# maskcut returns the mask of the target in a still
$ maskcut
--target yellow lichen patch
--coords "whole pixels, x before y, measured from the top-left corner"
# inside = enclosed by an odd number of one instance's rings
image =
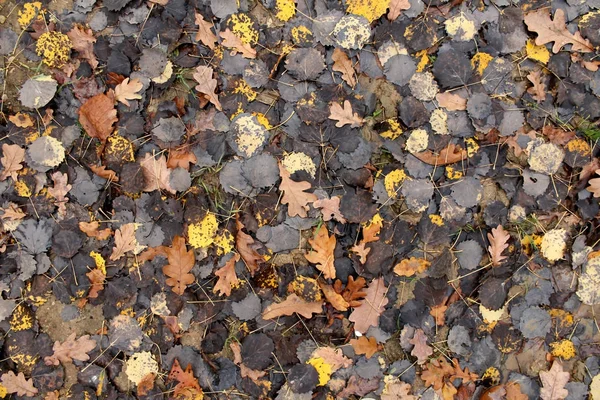
[[[470,158],[476,155],[480,147],[476,141],[476,140],[472,138],[469,138],[465,140],[467,155]]]
[[[214,243],[217,247],[216,251],[218,255],[222,255],[227,254],[233,251],[235,243],[235,239],[231,233],[227,230],[223,230],[222,232],[214,237]]]
[[[19,366],[19,369],[28,369],[28,367],[33,367],[37,361],[39,357],[34,355],[26,354],[22,353],[18,353],[10,356],[10,359],[14,362]]]
[[[382,16],[386,11],[389,5],[389,1],[377,0],[347,0],[347,7],[346,11],[351,14],[360,15],[366,18],[370,23]]]
[[[384,185],[387,193],[390,198],[394,198],[397,196],[398,190],[401,185],[407,176],[403,169],[396,169],[387,174],[384,179]]]
[[[494,323],[500,320],[505,312],[506,312],[506,305],[505,305],[501,308],[498,310],[494,310],[488,309],[482,305],[480,305],[479,310],[485,322],[489,324]]]
[[[120,313],[122,315],[128,316],[133,318],[135,315],[135,314],[132,307],[128,307],[121,310]],[[83,292],[81,296],[79,296],[79,297],[83,296]]]
[[[495,385],[499,384],[500,380],[500,372],[497,368],[493,367],[489,367],[484,373],[481,378],[481,380],[485,380],[491,383],[492,386]]]
[[[95,262],[96,268],[98,268],[102,273],[106,275],[106,262],[105,260],[100,253],[95,251],[91,251],[89,254]]]
[[[25,182],[21,181],[18,181],[14,183],[15,190],[18,196],[22,197],[26,197],[29,198],[33,194],[32,191]]]
[[[446,32],[456,41],[467,41],[472,40],[476,33],[475,22],[465,17],[464,13],[461,12],[460,14],[452,18],[446,20],[445,23]]]
[[[570,152],[576,152],[580,153],[579,155],[583,157],[588,156],[591,154],[591,148],[588,142],[582,139],[578,138],[572,140],[567,143],[567,150]]]
[[[531,234],[532,235],[527,235],[522,238],[521,241],[521,245],[523,246],[523,250],[527,255],[531,255],[534,250],[540,248],[542,241],[543,237],[541,235]]]
[[[241,79],[237,82],[237,83],[233,91],[235,94],[239,94],[245,96],[248,101],[251,102],[255,100],[257,96],[257,92],[250,87],[246,82],[245,80]]]
[[[490,54],[482,52],[478,52],[472,57],[471,61],[471,65],[473,69],[477,71],[479,75],[483,75],[484,70],[485,70],[490,62],[493,58]]]
[[[546,232],[542,240],[541,247],[540,245],[542,254],[547,260],[552,261],[556,261],[562,258],[564,254],[566,247],[567,232],[563,229],[554,229]]]
[[[235,123],[237,132],[235,139],[240,155],[244,155],[247,157],[254,155],[259,148],[264,145],[268,135],[263,125],[261,125],[256,117],[250,114],[242,114],[236,117]]]
[[[1,384],[0,385],[0,398],[5,398],[7,396],[8,392],[6,388],[6,387]]]
[[[294,17],[296,10],[296,5],[294,0],[276,0],[276,17],[280,20],[285,22],[289,20]]]
[[[382,137],[387,139],[394,140],[400,136],[403,132],[402,128],[397,120],[393,119],[389,119],[383,122],[387,125],[387,130],[384,130],[386,131],[379,133]]]
[[[256,117],[259,123],[265,127],[265,129],[272,129],[272,127],[268,119],[263,113],[257,112],[252,112],[252,115]]]
[[[445,169],[445,174],[448,179],[459,179],[463,177],[463,172],[461,171],[455,170],[455,168],[451,166],[446,166]]]
[[[427,132],[423,129],[416,129],[411,132],[409,137],[406,142],[406,149],[411,153],[417,153],[426,150],[428,145],[428,139],[429,137]]]
[[[26,28],[34,19],[34,18],[38,19],[42,19],[42,13],[40,12],[42,8],[41,2],[35,2],[25,3],[23,6],[23,10],[18,12],[18,23],[22,28]]]
[[[163,71],[159,76],[152,78],[152,81],[156,83],[160,84],[164,83],[168,81],[172,75],[173,71],[173,65],[171,61],[168,61]]]
[[[424,69],[428,64],[430,60],[428,55],[427,52],[427,48],[416,53],[415,56],[418,58],[420,58],[419,63],[418,63],[416,72],[422,72]]]
[[[147,351],[142,351],[144,352],[135,353],[129,358],[125,364],[126,366],[126,374],[129,380],[137,385],[141,382],[144,377],[151,373],[158,374],[159,371],[158,364],[153,355]]]
[[[341,18],[335,27],[332,33],[335,38],[338,45],[345,49],[360,49],[369,39],[371,35],[371,31],[369,25],[365,23],[364,19],[358,15],[348,14]]]
[[[105,150],[105,155],[114,155],[120,158],[124,161],[133,162],[134,158],[133,146],[131,142],[126,138],[117,134],[108,137]]]
[[[316,172],[316,167],[314,163],[310,157],[304,153],[300,152],[291,152],[293,153],[286,154],[282,162],[283,167],[291,174],[296,172],[302,170],[310,174],[314,179]]]
[[[293,27],[290,32],[292,40],[295,44],[302,44],[306,43],[312,39],[312,33],[310,29],[304,25],[298,25],[300,26]]]
[[[218,224],[215,214],[208,212],[200,223],[190,224],[187,229],[188,243],[195,248],[204,248],[209,246],[213,243],[218,230]]]
[[[535,45],[534,39],[529,39],[526,44],[526,53],[528,58],[547,64],[550,58],[550,53],[547,48],[543,45],[539,46]]]
[[[231,15],[228,20],[227,25],[231,26],[231,30],[244,44],[248,44],[253,45],[258,41],[259,36],[259,32],[254,28],[254,24],[251,18],[247,14],[241,13],[237,13]]]
[[[555,320],[556,327],[560,329],[563,328],[567,328],[571,327],[574,323],[574,318],[572,314],[564,310],[560,309],[550,309],[549,314],[553,320]]]
[[[297,276],[288,286],[288,292],[293,293],[307,301],[312,302],[318,302],[322,301],[322,296],[320,287],[315,279],[304,276]]]
[[[555,357],[561,358],[565,360],[568,360],[576,356],[576,349],[572,341],[565,339],[560,341],[554,342],[550,344],[551,354]]]
[[[429,214],[430,221],[434,224],[438,226],[443,226],[444,224],[442,217],[440,215],[432,214],[430,216]]]
[[[40,135],[39,131],[35,130],[31,131],[30,131],[25,134],[25,140],[26,144],[30,144],[40,137]]]
[[[44,64],[52,68],[60,68],[69,60],[72,44],[72,43],[68,36],[56,31],[50,31],[42,34],[39,38],[36,45],[36,51],[38,55],[42,57]]]
[[[306,362],[313,366],[317,370],[319,378],[319,382],[318,386],[322,386],[326,385],[329,381],[333,370],[332,366],[325,361],[322,357],[313,357]]]
[[[439,108],[433,111],[430,117],[430,123],[432,128],[435,133],[442,135],[446,135],[449,133],[447,124],[448,115],[443,109]]]
[[[10,326],[13,331],[20,331],[29,329],[33,327],[34,319],[31,311],[23,305],[19,304],[14,310],[10,320]]]

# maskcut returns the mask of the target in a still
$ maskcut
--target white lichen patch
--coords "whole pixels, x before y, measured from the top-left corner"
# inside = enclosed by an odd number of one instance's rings
[[[418,153],[423,151],[427,149],[428,143],[428,133],[423,129],[416,129],[411,132],[409,137],[406,142],[406,149],[411,153]]]
[[[546,232],[544,236],[541,244],[541,248],[542,254],[547,260],[552,261],[556,261],[563,258],[566,247],[567,232],[563,229],[554,229]]]
[[[304,153],[300,152],[293,152],[286,155],[283,160],[282,164],[287,171],[292,174],[300,170],[302,170],[310,174],[314,179],[316,172],[316,167],[314,163],[310,157]]]

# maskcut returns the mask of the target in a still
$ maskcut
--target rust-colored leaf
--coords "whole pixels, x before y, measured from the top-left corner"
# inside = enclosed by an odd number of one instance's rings
[[[332,59],[334,63],[332,67],[333,71],[341,72],[342,78],[350,87],[354,88],[357,82],[356,77],[356,73],[353,66],[352,62],[348,56],[344,51],[337,47],[333,52]]]
[[[169,278],[165,282],[172,287],[172,291],[182,296],[187,286],[195,281],[195,277],[190,272],[194,265],[195,259],[193,250],[187,251],[184,237],[176,236],[173,239],[172,246],[166,249],[167,258],[169,263],[162,268],[163,273]]]
[[[357,339],[351,339],[349,342],[353,348],[356,354],[360,355],[364,354],[366,358],[369,358],[379,351],[379,347],[377,341],[374,337],[368,338],[366,336],[362,336]]]
[[[374,218],[365,225],[362,230],[362,238],[360,242],[356,245],[351,248],[351,250],[359,255],[361,264],[364,264],[371,249],[366,247],[366,244],[380,240],[378,234],[379,236],[380,231],[383,226],[383,221],[377,214],[375,219]]]
[[[2,151],[3,155],[0,159],[1,164],[4,168],[0,176],[0,181],[6,180],[9,176],[12,177],[13,181],[17,182],[17,171],[21,170],[24,167],[20,164],[24,161],[25,151],[26,150],[15,144],[11,145],[4,143],[2,146]]]
[[[528,400],[529,398],[528,396],[522,393],[521,388],[519,383],[513,381],[509,381],[503,386],[505,386],[506,394],[506,400]]]
[[[281,201],[282,204],[288,204],[288,215],[292,217],[297,215],[303,218],[307,217],[308,204],[318,200],[317,196],[311,193],[304,192],[312,187],[309,182],[303,181],[297,182],[290,179],[290,174],[280,163],[279,167],[281,179],[279,190],[284,192]]]
[[[363,125],[364,119],[360,117],[357,113],[353,112],[351,103],[347,100],[345,100],[342,108],[337,102],[333,102],[330,106],[330,112],[329,119],[339,121],[334,125],[340,128],[349,123],[352,127],[359,127]]]
[[[305,255],[306,259],[310,262],[317,265],[317,269],[322,272],[325,279],[335,279],[336,275],[336,272],[334,264],[334,252],[336,244],[336,239],[334,235],[329,236],[326,226],[322,225],[317,232],[314,239],[308,239],[308,241],[314,250]]]
[[[115,231],[115,245],[109,260],[115,261],[121,258],[126,252],[134,250],[136,246],[137,242],[135,236],[135,223],[128,223],[123,225]]]
[[[169,156],[167,162],[167,168],[174,169],[179,167],[184,169],[189,170],[190,164],[194,164],[198,161],[194,153],[190,151],[188,147],[177,149],[171,149],[169,152]]]
[[[252,59],[256,58],[256,51],[248,44],[243,43],[241,39],[234,34],[228,27],[225,31],[219,34],[223,40],[222,45],[233,50],[230,52],[234,55],[239,52],[243,57],[247,58]]]
[[[409,277],[414,275],[417,273],[421,273],[425,271],[430,266],[430,262],[424,259],[412,257],[409,259],[404,259],[394,267],[394,271],[397,275],[402,276]]]
[[[108,137],[113,131],[113,124],[118,121],[117,115],[117,111],[114,106],[114,101],[105,94],[99,94],[92,97],[83,104],[79,110],[79,120],[88,135],[98,139],[102,142],[106,141]]]
[[[442,166],[455,163],[466,159],[468,154],[466,150],[461,149],[460,147],[450,143],[448,146],[440,151],[439,154],[436,154],[430,150],[428,150],[418,153],[412,154],[416,157],[423,162],[432,165],[438,166]]]
[[[97,298],[99,293],[104,287],[104,282],[107,275],[101,270],[96,268],[86,273],[91,285],[87,298]]]
[[[528,88],[527,92],[532,95],[533,99],[539,103],[544,101],[546,96],[546,89],[545,85],[542,81],[542,77],[541,71],[535,70],[527,75],[528,80],[533,84],[533,87]]]
[[[445,313],[448,308],[445,304],[440,304],[431,307],[430,314],[434,319],[436,323],[436,325],[441,326],[445,325]]]
[[[56,341],[53,347],[54,354],[44,358],[46,365],[59,365],[60,362],[66,363],[74,360],[81,361],[85,361],[89,360],[89,355],[87,354],[95,348],[97,344],[96,341],[92,340],[89,335],[84,335],[75,340],[76,334],[74,331],[63,343]]]
[[[260,268],[259,264],[264,262],[264,257],[257,252],[255,248],[255,243],[254,239],[243,231],[244,226],[238,218],[236,222],[237,231],[236,236],[236,248],[247,267],[252,277]]]
[[[349,276],[348,281],[345,287],[346,288],[342,288],[342,283],[339,279],[335,281],[334,286],[335,291],[341,295],[348,303],[350,307],[356,308],[361,306],[362,302],[360,301],[368,294],[363,290],[366,285],[366,280],[362,277],[358,277],[355,281],[353,276]]]
[[[83,232],[89,237],[95,238],[99,240],[105,240],[109,238],[112,234],[112,230],[110,228],[106,228],[102,230],[99,230],[99,221],[93,221],[88,223],[86,222],[79,222],[79,229]]]
[[[210,67],[201,65],[196,68],[193,77],[198,84],[195,88],[197,91],[206,96],[207,99],[220,111],[222,111],[222,107],[218,98],[216,91],[218,83],[213,77],[214,70]]]
[[[354,327],[355,331],[365,334],[368,329],[372,326],[378,326],[379,318],[385,307],[388,302],[386,295],[388,291],[383,278],[375,278],[365,291],[366,295],[365,299],[361,301],[360,307],[354,309],[350,315],[349,320],[355,323]]]
[[[143,83],[139,79],[135,79],[131,80],[129,78],[125,78],[122,82],[115,87],[115,99],[120,102],[130,107],[129,100],[140,99],[143,97],[138,93],[143,87]]]
[[[228,297],[231,293],[232,287],[238,284],[239,281],[236,274],[235,269],[235,263],[240,260],[240,255],[236,253],[231,259],[227,261],[225,265],[215,272],[215,275],[219,278],[212,291],[220,295],[224,294]]]
[[[156,374],[154,373],[150,373],[143,377],[141,381],[139,381],[136,387],[138,396],[144,396],[148,395],[150,391],[154,388],[154,384],[156,376]]]
[[[74,26],[67,34],[72,43],[72,47],[82,56],[94,70],[99,65],[95,55],[93,46],[96,41],[96,39],[93,33],[92,29],[88,29],[78,26]]]
[[[319,280],[318,283],[325,296],[327,300],[336,310],[341,311],[347,311],[350,305],[348,301],[345,300],[343,296],[336,291],[333,286],[327,284],[321,280]]]
[[[311,318],[313,313],[320,313],[322,310],[322,302],[308,302],[292,293],[283,302],[270,305],[264,311],[262,315],[263,319],[273,319],[282,316],[289,316],[297,313],[306,318]]]
[[[112,182],[119,182],[119,178],[116,174],[116,172],[106,168],[103,164],[98,166],[93,165],[89,168],[97,175]]]
[[[555,127],[551,125],[545,125],[542,130],[542,134],[547,137],[549,141],[557,145],[562,146],[566,145],[570,141],[576,138],[576,135],[574,131],[566,131],[560,128]]]
[[[185,372],[181,367],[179,361],[175,358],[168,376],[168,381],[176,381],[178,382],[174,389],[173,395],[177,398],[194,399],[203,399],[203,392],[198,381],[194,376],[191,364],[186,367]]]
[[[194,40],[202,42],[205,45],[211,49],[215,49],[215,44],[217,41],[217,36],[212,32],[213,24],[205,20],[200,13],[196,12],[195,15],[195,24],[199,27]]]
[[[490,246],[488,246],[488,251],[490,254],[493,266],[499,266],[503,260],[508,257],[502,255],[503,251],[508,248],[508,243],[507,243],[510,238],[510,234],[500,225],[496,226],[498,227],[492,229],[490,233],[487,234],[488,239],[490,242]]]

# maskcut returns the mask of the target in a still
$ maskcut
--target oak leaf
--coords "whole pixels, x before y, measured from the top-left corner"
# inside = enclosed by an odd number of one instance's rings
[[[19,396],[25,396],[32,397],[38,393],[38,389],[35,388],[33,384],[33,379],[27,380],[22,372],[21,372],[16,376],[13,371],[9,371],[2,375],[1,379],[2,385],[5,389],[7,393],[12,394],[16,394]]]
[[[341,280],[337,279],[333,286],[335,291],[341,295],[346,302],[348,302],[349,306],[355,308],[360,307],[362,303],[361,301],[367,294],[363,289],[366,285],[366,281],[364,277],[359,277],[355,281],[353,276],[349,276],[345,288],[342,288],[342,284]]]
[[[128,223],[123,225],[115,231],[115,245],[109,260],[115,261],[121,258],[127,251],[132,251],[136,248],[137,242],[135,235],[136,228],[135,223]]]
[[[461,149],[460,147],[450,143],[448,146],[440,150],[439,154],[436,154],[430,150],[422,151],[424,152],[414,153],[413,155],[423,162],[431,165],[438,166],[442,166],[455,163],[463,160],[467,158],[468,154],[466,150]]]
[[[23,162],[25,154],[25,149],[23,149],[19,146],[15,144],[11,145],[4,143],[2,146],[2,151],[3,155],[0,162],[4,168],[0,176],[0,181],[6,180],[9,176],[12,177],[13,181],[17,182],[17,171],[21,170],[24,167],[20,164]]]
[[[529,30],[539,34],[534,43],[539,46],[554,42],[552,49],[553,53],[558,53],[565,44],[573,44],[571,51],[579,51],[584,53],[591,52],[595,49],[588,40],[583,38],[579,31],[574,34],[570,33],[566,26],[565,19],[565,15],[562,9],[557,9],[554,16],[554,20],[552,20],[548,9],[544,8],[525,14],[524,21]]]
[[[356,79],[356,73],[353,66],[352,62],[348,56],[344,51],[337,47],[333,52],[332,59],[334,63],[332,67],[333,71],[341,72],[342,78],[350,87],[354,88],[357,82]]]
[[[421,273],[428,269],[431,263],[424,259],[413,257],[409,259],[404,259],[394,267],[394,271],[397,275],[402,276],[409,277],[414,275],[417,273]]]
[[[198,83],[195,88],[197,91],[206,96],[207,99],[220,111],[222,111],[222,107],[218,98],[216,91],[218,83],[216,79],[213,78],[213,68],[201,65],[196,68],[196,69],[193,75],[194,80]]]
[[[101,269],[96,268],[86,273],[86,274],[91,284],[88,294],[87,298],[97,298],[100,291],[104,289],[104,283],[106,275]]]
[[[311,318],[313,313],[320,313],[322,310],[322,302],[308,302],[298,296],[294,293],[292,293],[282,302],[268,306],[264,311],[262,315],[262,319],[273,319],[282,316],[289,316],[297,313],[306,318]]]
[[[539,375],[542,385],[540,392],[540,398],[543,400],[563,400],[568,396],[569,392],[565,388],[565,386],[568,382],[570,378],[570,373],[564,371],[562,364],[558,361],[555,360],[552,365],[549,371],[541,371]]]
[[[551,125],[545,125],[542,130],[542,134],[547,137],[550,142],[557,145],[562,146],[566,145],[571,140],[576,138],[576,135],[574,131],[566,131],[561,128],[555,127]]]
[[[236,222],[237,231],[236,236],[236,248],[251,274],[252,277],[259,270],[259,263],[264,262],[264,257],[257,252],[255,248],[254,239],[243,231],[244,226],[238,219]]]
[[[326,346],[322,346],[314,350],[311,355],[311,359],[320,358],[324,360],[331,368],[333,373],[341,368],[350,368],[353,364],[352,360],[346,357],[341,349]]]
[[[363,334],[372,326],[378,326],[380,316],[388,302],[386,295],[387,291],[383,278],[377,278],[372,280],[372,281],[365,291],[366,295],[365,299],[361,301],[361,305],[353,310],[349,317],[349,320],[355,323],[354,328],[357,331]]]
[[[165,190],[173,194],[177,193],[170,185],[171,170],[168,169],[166,159],[164,155],[161,155],[157,158],[147,152],[144,157],[140,161],[140,163],[146,184],[144,188],[144,192],[151,192],[155,190]]]
[[[129,80],[131,78],[125,78],[122,82],[115,87],[115,99],[129,107],[130,105],[128,100],[140,99],[143,97],[138,93],[143,87],[143,83],[138,79]]]
[[[454,94],[450,92],[445,92],[443,93],[439,93],[436,95],[436,99],[438,102],[439,106],[445,108],[450,111],[455,111],[466,110],[467,106],[467,100],[458,95]]]
[[[342,312],[347,311],[350,305],[348,301],[345,300],[343,296],[336,291],[333,286],[327,284],[320,280],[318,282],[319,286],[323,292],[327,301],[337,310]]]
[[[533,87],[528,88],[527,92],[533,96],[531,97],[539,103],[544,101],[546,96],[546,89],[545,84],[541,81],[542,77],[541,72],[538,70],[533,71],[527,75],[528,80],[533,84]]]
[[[199,26],[198,32],[196,33],[195,40],[201,42],[205,45],[211,49],[215,49],[215,44],[217,41],[217,36],[212,32],[213,24],[205,20],[200,13],[196,12],[195,15],[195,24]]]
[[[75,340],[76,334],[74,331],[63,343],[56,341],[53,347],[54,354],[44,358],[46,365],[53,365],[57,366],[61,362],[66,363],[74,360],[81,361],[87,361],[91,357],[87,354],[95,348],[97,344],[95,340],[90,339],[90,335],[84,335]]]
[[[174,389],[173,395],[177,398],[196,399],[201,400],[203,397],[203,392],[198,381],[194,376],[191,364],[188,365],[183,371],[177,358],[175,358],[168,376],[168,381],[176,381],[178,382]]]
[[[20,128],[26,128],[34,126],[34,122],[32,118],[27,114],[20,112],[16,114],[8,117],[9,121],[13,123],[16,126]]]
[[[119,182],[119,179],[115,171],[108,169],[103,165],[98,166],[92,165],[90,168],[94,174],[98,175],[99,176],[112,182]]]
[[[214,292],[220,295],[224,294],[228,297],[231,293],[232,287],[238,284],[239,281],[236,274],[235,269],[235,263],[240,260],[240,255],[235,253],[232,258],[227,261],[225,265],[215,272],[215,275],[219,278],[213,289]]]
[[[594,195],[592,196],[596,198],[600,197],[600,178],[593,178],[588,181],[589,186],[587,188],[588,191]],[[595,171],[596,175],[600,175],[600,169],[599,169]]]
[[[337,102],[333,102],[330,107],[330,112],[329,119],[339,121],[334,125],[340,128],[347,124],[351,124],[351,127],[359,127],[363,125],[364,119],[360,117],[357,113],[353,112],[351,104],[348,100],[344,100],[344,107],[340,106]]]
[[[189,171],[190,164],[194,164],[197,162],[197,158],[195,154],[187,148],[181,148],[179,149],[171,149],[169,152],[169,156],[167,162],[167,168],[174,169],[179,167]]]
[[[137,383],[136,387],[137,395],[140,396],[147,396],[152,389],[154,388],[154,384],[156,376],[156,374],[151,372],[146,375]]]
[[[521,388],[519,383],[512,381],[510,381],[505,384],[506,396],[506,400],[528,400],[530,397],[522,393]]]
[[[324,224],[318,230],[314,239],[308,239],[308,241],[314,250],[305,255],[305,258],[310,262],[317,265],[317,269],[322,272],[325,279],[335,279],[336,275],[336,272],[334,264],[334,252],[336,244],[336,239],[334,235],[329,236],[327,229]]]
[[[379,349],[379,345],[378,347],[377,341],[374,337],[368,338],[366,336],[362,336],[357,339],[351,339],[349,342],[352,347],[357,355],[361,355],[364,354],[366,358],[371,358]]]
[[[0,217],[1,220],[6,221],[17,221],[22,219],[27,215],[21,211],[17,204],[10,202],[9,202],[7,207],[0,210],[4,212],[3,213]]]
[[[341,198],[335,196],[330,199],[320,199],[314,202],[313,201],[313,206],[320,209],[323,216],[323,221],[328,221],[332,219],[332,218],[341,223],[345,225],[346,220],[342,214],[339,209],[340,203]]]
[[[234,34],[230,29],[226,29],[225,31],[220,33],[220,36],[223,40],[222,45],[228,48],[232,49],[232,55],[235,55],[237,53],[241,53],[243,57],[251,59],[256,58],[256,51],[249,44],[243,43],[241,39]]]
[[[392,378],[388,381],[389,378],[385,380],[385,386],[383,391],[380,397],[381,400],[417,400],[419,397],[409,394],[412,388],[410,384],[404,382],[397,378]]]
[[[435,321],[437,326],[443,326],[445,323],[445,313],[449,307],[444,304],[440,304],[438,305],[432,306],[429,313],[433,317]]]
[[[303,181],[297,182],[290,179],[291,174],[281,165],[279,165],[281,180],[279,190],[284,192],[281,201],[282,204],[288,204],[288,215],[292,217],[297,215],[303,218],[307,217],[308,204],[318,200],[317,196],[311,193],[304,192],[312,187],[309,182]]]
[[[406,10],[410,9],[411,6],[409,0],[391,0],[389,6],[389,11],[387,15],[387,18],[391,21],[393,21],[398,18],[402,10]]]
[[[187,285],[191,284],[195,281],[195,277],[190,272],[193,267],[195,262],[195,258],[193,250],[187,251],[184,237],[176,236],[173,239],[172,246],[166,249],[165,250],[167,257],[169,263],[162,268],[163,273],[169,278],[165,281],[176,294],[183,295]]]
[[[71,41],[72,47],[75,50],[87,61],[90,66],[94,69],[98,66],[98,62],[94,53],[94,48],[93,46],[96,41],[92,29],[86,29],[79,26],[74,26],[67,34],[67,35]]]
[[[380,230],[383,226],[383,221],[377,213],[376,216],[370,220],[368,224],[363,227],[362,232],[362,238],[360,242],[352,247],[351,250],[359,255],[361,264],[363,264],[367,261],[367,256],[370,252],[371,248],[366,248],[366,244],[377,241],[379,240],[379,236]]]
[[[414,346],[410,354],[417,358],[418,365],[424,364],[433,353],[433,348],[427,344],[427,337],[422,329],[417,329],[412,339],[409,340],[409,343],[414,345]]]
[[[496,226],[498,227],[492,229],[490,233],[487,234],[488,239],[490,242],[490,246],[488,246],[488,251],[491,257],[492,263],[494,266],[498,266],[508,256],[503,256],[502,252],[509,247],[507,242],[510,238],[510,234],[500,225]]]
[[[54,198],[58,208],[58,213],[64,216],[66,212],[66,203],[68,202],[67,193],[72,189],[72,185],[68,184],[68,175],[59,171],[55,171],[51,176],[55,186],[47,189],[48,193]]]
[[[93,221],[91,222],[79,222],[79,229],[83,232],[89,237],[95,238],[99,240],[106,240],[111,236],[112,232],[111,228],[106,228],[102,230],[99,230],[99,221]]]
[[[104,94],[99,94],[87,100],[79,109],[79,120],[88,135],[98,139],[102,142],[106,141],[108,137],[113,131],[113,124],[118,121],[117,115],[117,111],[114,106],[114,102],[111,98]]]

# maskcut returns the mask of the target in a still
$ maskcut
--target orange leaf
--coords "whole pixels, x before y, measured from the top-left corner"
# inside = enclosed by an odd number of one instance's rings
[[[348,302],[350,307],[358,308],[362,304],[360,300],[364,298],[367,294],[363,289],[366,285],[366,280],[362,277],[357,278],[359,279],[354,280],[353,276],[349,276],[348,281],[345,288],[342,290],[342,282],[338,279],[334,284],[334,290],[342,296],[344,300]]]
[[[292,217],[297,215],[303,218],[307,217],[308,204],[318,200],[317,196],[311,193],[306,193],[305,191],[311,188],[311,184],[305,181],[297,182],[290,179],[291,174],[281,165],[279,165],[280,175],[282,180],[279,187],[279,190],[284,192],[281,201],[282,204],[288,204],[288,215]]]
[[[448,146],[440,151],[439,154],[436,154],[430,150],[428,150],[418,153],[414,153],[413,155],[423,162],[431,165],[440,166],[451,164],[464,160],[468,155],[467,151],[462,149],[454,144],[450,143]]]
[[[271,319],[283,316],[289,316],[295,313],[297,313],[307,318],[311,318],[313,313],[320,313],[322,310],[322,306],[321,302],[308,302],[292,293],[282,302],[268,306],[264,311],[262,315],[262,319]]]
[[[364,264],[367,260],[367,256],[371,249],[364,246],[369,243],[374,242],[379,240],[379,236],[380,230],[383,226],[382,220],[379,218],[373,218],[367,225],[363,227],[362,234],[363,238],[361,240],[357,245],[353,246],[351,250],[359,255],[361,264]]]
[[[332,66],[333,71],[342,72],[342,78],[350,87],[354,88],[357,82],[356,79],[356,75],[353,64],[348,56],[344,51],[339,48],[335,48],[332,57],[333,62],[334,60],[333,68]]]
[[[34,126],[34,122],[31,117],[27,114],[20,112],[12,116],[9,116],[9,121],[13,123],[16,126],[20,128],[26,128]]]
[[[112,232],[111,228],[106,228],[102,230],[98,230],[99,226],[99,222],[93,221],[89,223],[85,222],[79,222],[79,229],[83,232],[89,237],[95,238],[99,240],[106,240],[111,236]]]
[[[318,283],[325,296],[327,300],[336,310],[341,311],[347,311],[350,305],[344,298],[341,294],[337,293],[333,287],[320,280],[319,279]]]
[[[235,263],[240,260],[240,254],[234,254],[234,256],[226,262],[225,266],[216,271],[215,274],[219,278],[212,291],[221,295],[225,294],[228,297],[231,293],[232,287],[239,282],[235,270]]]
[[[351,124],[351,127],[359,127],[363,125],[364,119],[360,117],[357,113],[353,112],[351,104],[348,100],[345,100],[342,108],[337,102],[333,102],[330,107],[330,112],[329,119],[339,121],[334,125],[340,128],[347,124]]]
[[[91,286],[88,294],[88,298],[97,298],[99,291],[103,290],[104,286],[104,281],[106,277],[106,274],[100,270],[101,269],[96,268],[85,274],[89,280],[92,285]]]
[[[527,75],[528,80],[533,84],[534,87],[528,88],[527,92],[532,95],[533,99],[534,99],[539,103],[544,101],[546,96],[546,89],[545,84],[541,81],[542,77],[540,70],[535,70]]]
[[[336,240],[335,235],[329,236],[327,229],[324,224],[319,229],[316,235],[315,239],[308,239],[308,241],[314,250],[305,255],[306,259],[310,262],[317,265],[317,269],[322,272],[324,277],[327,279],[335,279],[336,273],[334,262],[334,252],[336,244]]]
[[[508,248],[508,241],[510,238],[509,232],[508,234],[501,225],[496,226],[498,227],[492,229],[490,233],[487,234],[488,239],[490,242],[490,246],[488,246],[488,252],[489,252],[494,266],[498,266],[507,257],[502,255],[503,251]]]
[[[431,307],[430,314],[435,319],[436,323],[436,325],[441,326],[443,326],[445,322],[445,313],[448,308],[445,304],[442,304]]]
[[[409,277],[414,275],[416,273],[421,273],[425,271],[430,266],[430,262],[424,259],[412,257],[409,259],[404,259],[398,264],[394,267],[394,271],[397,275]]]
[[[143,377],[141,381],[138,382],[137,387],[137,395],[140,396],[144,396],[148,395],[149,391],[153,389],[154,387],[154,383],[156,376],[157,375],[153,373],[149,373]]]
[[[168,277],[166,282],[176,294],[183,295],[187,285],[191,284],[195,281],[195,277],[190,272],[194,265],[195,261],[194,253],[192,250],[187,251],[184,237],[176,236],[173,238],[172,247],[165,249],[169,263],[162,268],[163,273]]]
[[[194,377],[191,364],[186,367],[185,372],[181,367],[178,359],[174,359],[168,378],[171,381],[176,381],[179,383],[175,386],[173,395],[176,397],[182,397],[186,399],[196,399],[201,400],[203,397],[203,392],[197,379]]]
[[[108,137],[113,131],[113,124],[118,121],[117,115],[117,111],[114,107],[114,101],[105,94],[99,94],[92,97],[81,106],[79,110],[79,120],[88,135],[98,139],[102,142],[106,141]]]
[[[167,167],[171,169],[179,167],[189,171],[190,164],[195,164],[197,161],[195,154],[187,149],[171,149],[169,152],[169,156],[167,162]]]
[[[232,55],[235,55],[235,53],[241,53],[243,57],[251,59],[256,58],[256,51],[248,44],[243,43],[240,38],[235,35],[228,27],[225,31],[219,34],[223,40],[222,45],[229,48],[234,50],[231,51]]]
[[[97,166],[93,165],[89,167],[94,173],[95,174],[99,176],[112,182],[119,182],[119,179],[115,171],[108,169],[103,165]]]
[[[249,235],[243,232],[244,226],[238,219],[236,222],[237,231],[236,236],[236,248],[251,274],[252,277],[259,268],[259,263],[264,262],[264,257],[257,252],[254,248],[254,239]]]
[[[356,354],[360,355],[364,354],[368,358],[372,357],[379,349],[376,339],[374,337],[368,338],[366,336],[362,336],[357,339],[351,339],[349,342],[352,347],[353,347]]]

